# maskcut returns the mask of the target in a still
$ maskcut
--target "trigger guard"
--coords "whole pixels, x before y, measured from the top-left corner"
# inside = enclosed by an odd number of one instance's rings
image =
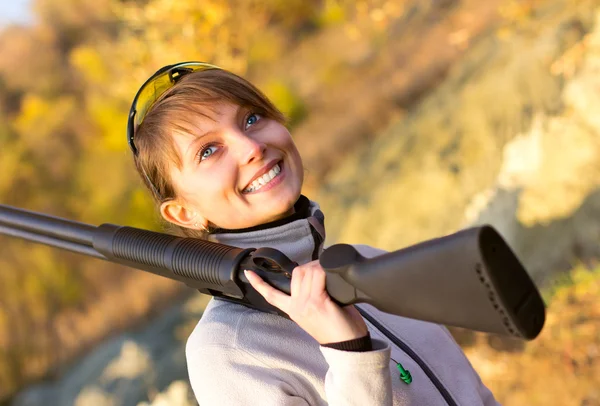
[[[275,249],[266,247],[257,249],[252,254],[252,262],[257,266],[269,272],[287,272],[291,273],[294,268],[298,266],[297,262],[292,261],[283,253]]]

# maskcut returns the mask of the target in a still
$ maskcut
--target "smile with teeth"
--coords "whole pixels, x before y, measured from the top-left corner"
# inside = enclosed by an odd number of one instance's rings
[[[250,193],[259,190],[263,186],[269,183],[273,178],[277,177],[281,170],[279,164],[276,164],[270,171],[259,177],[254,180],[242,193]]]

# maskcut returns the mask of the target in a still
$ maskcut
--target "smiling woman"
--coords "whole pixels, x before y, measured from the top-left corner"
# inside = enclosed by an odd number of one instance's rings
[[[163,218],[186,234],[241,248],[275,247],[300,265],[293,269],[290,295],[276,290],[252,272],[246,270],[245,277],[265,299],[288,315],[289,319],[248,308],[220,297],[213,299],[187,342],[186,351],[188,370],[193,390],[200,405],[496,405],[495,401],[448,332],[442,326],[388,315],[368,306],[339,306],[331,300],[326,289],[327,277],[318,260],[323,250],[325,238],[324,216],[317,203],[300,194],[304,178],[302,159],[285,124],[284,117],[260,91],[242,78],[219,68],[199,63],[183,63],[163,68],[141,87],[131,109],[128,136],[138,171],[157,201]],[[383,251],[364,246],[355,246],[365,258],[380,255]]]
[[[155,197],[161,204],[161,213],[166,220],[178,226],[185,235],[198,236],[198,230],[237,229],[276,220],[287,215],[300,194],[303,177],[302,160],[288,130],[284,124],[284,117],[259,90],[235,75],[223,70],[209,68],[183,77],[157,99],[135,132],[136,158],[137,167],[151,190],[155,189]],[[266,178],[272,169],[274,180],[267,183]]]

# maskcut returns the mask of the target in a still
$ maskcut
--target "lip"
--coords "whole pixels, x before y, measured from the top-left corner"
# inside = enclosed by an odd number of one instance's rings
[[[268,163],[262,168],[258,171],[255,174],[247,184],[241,190],[243,191],[247,189],[253,181],[257,179],[258,177],[262,176],[270,171],[278,162],[283,161],[280,159],[276,159],[272,160]]]

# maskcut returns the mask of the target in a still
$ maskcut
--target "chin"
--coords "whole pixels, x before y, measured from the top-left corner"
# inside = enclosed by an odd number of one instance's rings
[[[296,195],[290,195],[289,197],[285,196],[281,196],[281,201],[275,202],[270,211],[270,215],[266,216],[270,219],[265,221],[266,222],[277,220],[288,216],[293,213],[293,209],[294,205],[300,196],[300,192]]]

